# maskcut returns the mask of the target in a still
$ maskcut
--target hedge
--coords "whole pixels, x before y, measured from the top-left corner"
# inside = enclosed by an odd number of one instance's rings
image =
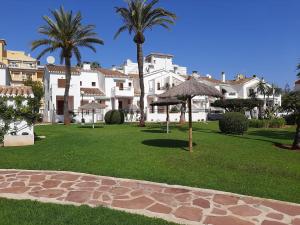
[[[108,124],[123,124],[124,122],[124,113],[122,111],[116,110],[112,110],[108,111],[105,115],[104,120],[105,118],[105,123]]]
[[[222,133],[231,134],[242,134],[246,131],[248,130],[248,120],[244,114],[236,112],[227,112],[229,113],[225,113],[223,117],[219,120],[219,128]]]

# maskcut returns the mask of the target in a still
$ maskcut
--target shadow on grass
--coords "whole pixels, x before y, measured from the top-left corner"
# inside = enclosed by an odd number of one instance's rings
[[[77,127],[79,128],[86,128],[93,129],[92,123],[91,125],[81,125]],[[104,126],[100,125],[95,125],[94,128],[104,128]]]
[[[166,133],[166,131],[162,130],[152,130],[148,129],[150,130],[141,130],[141,132],[150,133]]]
[[[254,130],[256,131],[251,131],[247,132],[248,135],[259,136],[267,138],[276,139],[293,140],[295,133],[291,131],[273,130]]]
[[[188,141],[183,140],[171,139],[148,139],[150,140],[146,140],[142,141],[142,144],[155,147],[168,148],[179,148],[183,150],[188,151]],[[193,143],[193,147],[194,146],[197,144]]]

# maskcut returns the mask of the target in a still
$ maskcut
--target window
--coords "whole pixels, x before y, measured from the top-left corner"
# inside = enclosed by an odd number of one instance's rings
[[[131,104],[131,100],[129,98],[128,100],[128,104],[130,105]]]
[[[157,83],[157,90],[158,90],[162,89],[160,87],[160,83]]]
[[[65,88],[65,86],[66,80],[64,79],[58,79],[58,88]]]
[[[96,82],[92,82],[92,86],[96,86]]]
[[[130,83],[129,81],[128,86],[131,87],[132,85],[131,81]]]
[[[80,86],[82,86],[82,81],[80,81]]]

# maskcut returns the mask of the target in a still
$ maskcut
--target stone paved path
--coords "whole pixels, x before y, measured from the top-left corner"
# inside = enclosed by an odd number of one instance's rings
[[[99,206],[105,206],[111,208],[153,217],[158,217],[170,221],[186,224],[240,225],[300,225],[300,205],[284,202],[263,199],[204,189],[175,186],[150,182],[115,178],[68,172],[44,171],[6,170],[0,170],[0,197],[16,199],[30,199],[45,202],[79,205],[84,204],[94,207]]]

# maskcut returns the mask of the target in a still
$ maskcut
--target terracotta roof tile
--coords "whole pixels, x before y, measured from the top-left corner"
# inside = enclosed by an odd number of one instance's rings
[[[295,84],[300,84],[300,79],[296,81]]]
[[[16,96],[33,97],[33,92],[31,87],[27,86],[0,86],[0,96],[5,96],[7,97],[14,96],[12,97]]]
[[[235,80],[227,80],[224,82],[220,81],[222,80],[217,80],[212,78],[204,77],[200,77],[197,79],[201,80],[216,84],[230,84],[232,85],[243,84],[255,78],[251,77],[253,78],[243,78]]]
[[[50,72],[54,73],[65,74],[65,66],[61,65],[54,65],[48,64],[50,65],[46,65],[47,70]],[[76,67],[71,67],[71,74],[74,75],[79,75],[80,73],[80,69]]]
[[[106,77],[128,77],[127,75],[117,70],[113,70],[101,68],[97,68],[96,70],[103,74]]]
[[[96,88],[80,88],[80,91],[83,91],[85,95],[101,96],[104,96],[104,94],[100,89]]]

